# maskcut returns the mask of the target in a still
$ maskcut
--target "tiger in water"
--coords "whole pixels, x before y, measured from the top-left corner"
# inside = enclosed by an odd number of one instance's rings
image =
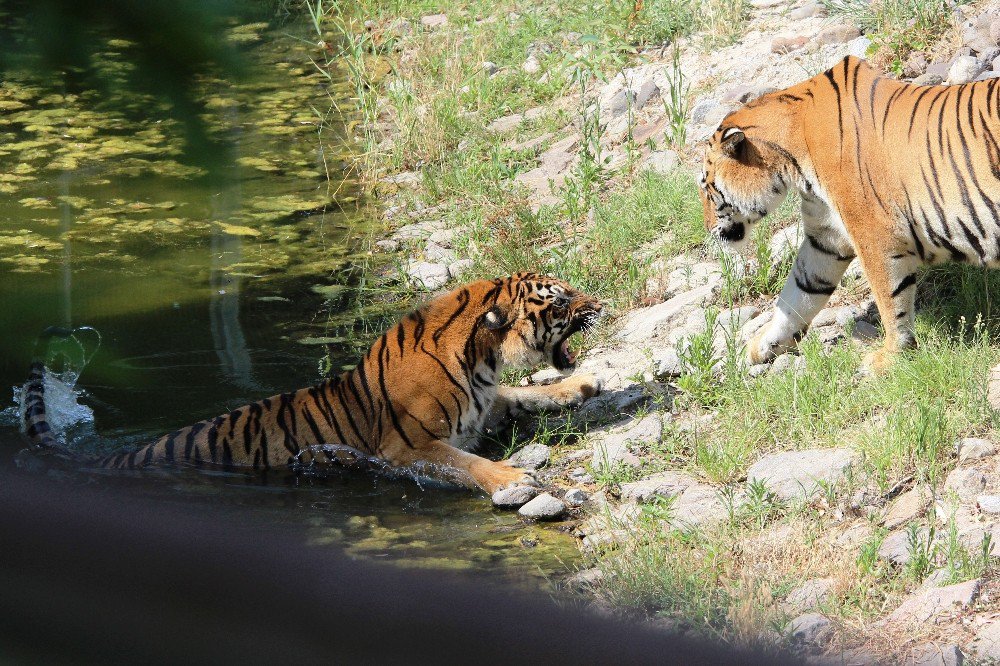
[[[914,303],[919,265],[955,260],[987,266],[1000,266],[1000,78],[949,86],[914,85],[882,77],[864,61],[850,56],[829,70],[794,86],[762,96],[726,116],[709,141],[700,183],[706,229],[731,249],[738,251],[747,243],[752,225],[774,210],[793,188],[801,194],[804,238],[790,275],[778,298],[772,319],[748,344],[750,362],[765,362],[795,346],[836,288],[850,262],[857,256],[871,287],[886,335],[883,346],[866,357],[866,367],[877,372],[889,365],[897,351],[914,346]]]
[[[510,277],[473,282],[433,299],[387,330],[353,369],[317,385],[270,397],[172,432],[139,449],[87,461],[88,466],[111,469],[132,469],[172,463],[255,469],[330,463],[335,457],[328,445],[342,445],[397,465],[429,464],[457,469],[490,494],[511,485],[533,482],[527,471],[469,453],[484,428],[519,414],[577,405],[600,391],[599,382],[591,375],[571,376],[551,385],[499,386],[500,373],[507,367],[529,368],[543,361],[566,373],[575,368],[576,354],[569,349],[570,335],[593,328],[602,313],[601,302],[560,280],[531,273],[519,273]],[[48,423],[44,397],[44,363],[34,362],[25,394],[25,433],[36,448],[67,454]]]

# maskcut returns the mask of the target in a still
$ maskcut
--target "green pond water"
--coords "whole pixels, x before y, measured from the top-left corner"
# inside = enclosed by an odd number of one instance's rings
[[[513,514],[493,510],[487,498],[443,485],[352,471],[336,471],[322,478],[177,470],[128,475],[89,475],[62,468],[59,475],[45,473],[48,462],[18,456],[25,443],[16,426],[13,391],[24,382],[37,337],[47,326],[92,327],[61,347],[73,358],[90,357],[75,388],[55,410],[79,417],[65,436],[79,450],[105,453],[144,442],[164,432],[274,393],[307,385],[350,364],[407,306],[370,288],[375,270],[363,241],[380,228],[372,207],[360,204],[345,172],[344,129],[350,105],[347,83],[330,82],[309,61],[318,55],[304,27],[278,21],[241,26],[235,20],[229,34],[249,72],[238,83],[205,76],[198,91],[208,110],[203,119],[213,136],[230,141],[224,169],[209,174],[183,160],[184,131],[156,98],[115,98],[115,89],[56,91],[33,80],[31,72],[10,74],[0,87],[0,323],[5,337],[0,349],[0,410],[0,468],[50,483],[126,486],[159,501],[237,504],[256,525],[298,525],[306,542],[367,558],[409,566],[465,569],[534,587],[573,568],[578,556],[574,540],[553,526],[524,524]],[[128,73],[131,43],[109,39],[96,64],[112,84]],[[72,404],[78,393],[86,410]]]

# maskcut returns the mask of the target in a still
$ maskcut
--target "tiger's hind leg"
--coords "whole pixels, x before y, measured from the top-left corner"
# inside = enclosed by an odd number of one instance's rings
[[[777,300],[772,320],[751,339],[747,346],[748,358],[752,364],[767,362],[794,347],[805,333],[816,314],[825,306],[854,256],[850,243],[831,234],[823,234],[821,229],[812,229],[806,226],[806,239],[801,244],[794,266]]]
[[[909,249],[896,250],[886,250],[872,244],[859,249],[860,258],[878,308],[885,334],[884,342],[881,348],[866,355],[863,368],[879,374],[889,368],[899,350],[915,347],[914,324],[916,285],[916,271],[921,263]]]

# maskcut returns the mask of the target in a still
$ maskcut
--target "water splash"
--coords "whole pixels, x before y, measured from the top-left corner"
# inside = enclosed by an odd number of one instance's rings
[[[44,346],[39,355],[45,365],[43,381],[47,419],[59,441],[71,448],[80,441],[94,438],[94,414],[92,409],[79,401],[85,396],[84,392],[76,387],[77,381],[101,344],[101,337],[98,331],[91,327],[85,326],[70,330],[49,329],[36,341],[36,347]],[[13,387],[13,404],[0,412],[0,423],[23,430],[27,381],[23,385]]]
[[[440,486],[457,486],[471,488],[476,487],[473,478],[463,471],[453,467],[424,462],[419,462],[403,466],[394,466],[384,459],[373,456],[348,446],[327,444],[308,447],[298,454],[292,468],[295,472],[308,476],[322,477],[331,472],[331,468],[361,470],[392,479],[411,479],[422,488]]]

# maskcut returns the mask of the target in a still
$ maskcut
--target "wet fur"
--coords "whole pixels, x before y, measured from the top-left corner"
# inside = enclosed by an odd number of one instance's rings
[[[460,469],[489,494],[510,484],[531,481],[524,471],[468,453],[486,425],[517,414],[579,404],[600,390],[593,376],[574,376],[549,386],[498,387],[500,372],[508,365],[530,366],[543,361],[559,362],[558,347],[570,334],[593,326],[601,312],[601,303],[556,279],[525,273],[502,279],[474,282],[432,300],[383,334],[353,370],[312,387],[277,395],[175,431],[142,448],[87,462],[100,468],[129,469],[176,462],[254,469],[330,462],[332,455],[322,444],[344,445],[399,465],[426,463]],[[34,363],[26,395],[25,432],[36,447],[67,454],[53,435],[46,417],[42,363]]]
[[[1000,79],[951,86],[921,86],[882,78],[865,61],[849,56],[832,69],[795,86],[765,95],[728,115],[711,138],[700,186],[707,230],[737,251],[749,236],[752,224],[775,209],[793,187],[801,193],[805,237],[789,279],[779,296],[772,321],[749,343],[749,359],[758,364],[793,347],[833,292],[851,260],[857,255],[870,284],[886,334],[883,347],[865,360],[876,372],[890,363],[895,351],[915,345],[913,330],[916,271],[920,265],[955,260],[990,266],[1000,265]]]

